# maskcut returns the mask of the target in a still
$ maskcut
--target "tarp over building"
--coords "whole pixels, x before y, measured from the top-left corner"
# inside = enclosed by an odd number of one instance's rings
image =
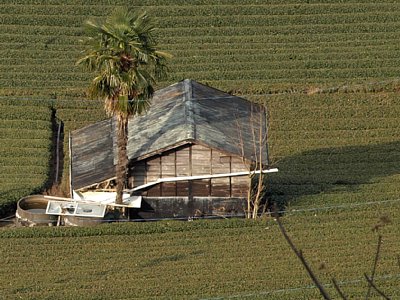
[[[262,163],[268,164],[266,140],[262,137],[262,147],[259,147],[259,128],[265,135],[266,129],[266,115],[263,107],[240,97],[234,96],[191,80],[184,80],[155,92],[150,108],[146,114],[132,118],[128,125],[128,158],[132,161],[138,161],[161,153],[189,143],[201,144],[220,151],[240,156],[250,161],[255,161],[258,151],[262,149]],[[76,190],[85,187],[113,178],[115,174],[115,166],[117,162],[116,131],[116,120],[108,119],[71,132],[71,180],[72,188]]]

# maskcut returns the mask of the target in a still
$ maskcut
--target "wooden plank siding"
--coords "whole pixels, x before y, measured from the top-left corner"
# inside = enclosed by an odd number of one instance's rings
[[[231,186],[232,188],[231,193],[231,197],[247,197],[248,188],[249,182],[249,177],[247,176],[240,176],[238,177],[231,177]],[[241,157],[232,156],[231,159],[231,172],[237,172],[248,171],[245,166]]]
[[[187,147],[180,147],[176,152],[175,150],[176,158],[176,176],[182,177],[185,176],[190,176],[191,174],[191,168],[189,164],[190,158],[190,146],[185,146]],[[181,181],[176,183],[177,185],[177,195],[175,196],[182,196],[184,197],[189,195],[189,182],[187,181]]]
[[[161,156],[161,171],[160,178],[176,177],[176,159],[175,151],[170,152],[170,151],[165,154]],[[170,182],[166,183],[162,183],[161,186],[161,196],[176,196],[177,192],[176,191],[176,182]]]
[[[148,172],[143,175],[146,177],[146,183],[155,181],[160,177],[161,171],[161,157],[157,156],[152,159],[147,161],[145,165],[145,171]],[[147,195],[151,197],[157,197],[162,195],[161,190],[161,185],[156,185],[152,189],[148,191]]]
[[[212,174],[211,167],[211,149],[207,147],[196,144],[191,145],[191,155],[192,175],[207,175]],[[210,195],[210,179],[203,180],[196,180],[192,181],[192,194],[196,196],[206,196]]]
[[[201,175],[209,175],[236,172],[248,171],[241,157],[229,154],[198,144],[188,144],[174,149],[134,163],[129,170],[129,189],[146,183],[153,182],[160,178],[177,177]],[[142,192],[142,195],[152,197],[247,197],[248,176],[237,177],[217,178],[190,181],[168,182],[152,186],[146,191]]]
[[[147,179],[146,162],[144,161],[138,161],[134,166],[130,168],[129,173],[132,175],[128,177],[128,182],[129,186],[137,186],[142,185],[147,183]]]
[[[231,156],[225,154],[213,149],[212,151],[211,164],[212,172],[213,174],[230,173],[231,171]],[[231,191],[230,178],[212,178],[211,181],[211,196],[218,197],[231,197]]]

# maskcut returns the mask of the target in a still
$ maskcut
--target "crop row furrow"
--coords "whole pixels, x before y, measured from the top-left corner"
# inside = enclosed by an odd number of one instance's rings
[[[261,31],[258,35],[230,36],[220,35],[222,36],[189,36],[194,45],[206,43],[216,43],[220,42],[224,44],[230,44],[234,45],[243,43],[244,44],[260,43],[275,44],[282,44],[284,45],[298,42],[299,44],[306,43],[325,43],[329,44],[334,43],[344,43],[348,42],[351,43],[356,42],[381,43],[387,39],[390,41],[395,40],[399,37],[400,33],[395,31],[391,32],[384,31],[380,32],[369,32],[353,34],[349,33],[344,34],[336,33],[327,34],[319,33],[314,34],[311,36],[308,34],[302,33],[294,35],[270,35]],[[160,39],[160,46],[164,46],[185,45],[185,47],[192,47],[192,45],[187,45],[188,37],[166,36],[162,36]]]
[[[159,35],[178,36],[184,36],[223,35],[227,36],[250,35],[258,35],[261,31],[264,34],[319,34],[323,33],[327,34],[336,33],[356,33],[397,32],[400,25],[400,22],[396,21],[382,22],[374,21],[376,22],[364,22],[344,24],[339,23],[335,24],[292,25],[272,24],[264,26],[257,25],[251,26],[235,26],[230,22],[224,26],[218,26],[211,27],[207,24],[197,27],[186,26],[186,24],[181,24],[185,26],[171,28],[165,27],[159,28]],[[57,36],[60,31],[69,36],[83,36],[84,32],[82,27],[44,26],[18,25],[1,25],[2,30],[12,34],[20,34],[24,32],[31,35],[52,35]]]
[[[48,173],[48,160],[47,162],[47,168],[45,164],[41,165],[23,165],[5,166],[1,166],[0,168],[0,172],[3,173],[3,172],[11,175],[14,174],[29,174],[34,176],[42,174],[43,175],[47,175]]]
[[[40,151],[41,153],[45,153],[49,148],[49,140],[33,139],[16,139],[12,138],[10,139],[2,139],[2,144],[4,145],[0,148],[3,150],[9,148],[15,148],[20,150],[18,151],[28,151],[31,153],[36,150],[36,151]],[[18,156],[20,154],[14,153],[14,155]]]
[[[19,129],[13,129],[3,128],[0,132],[0,137],[3,139],[8,139],[13,138],[18,139],[22,138],[23,139],[47,139],[51,138],[51,131],[49,130],[38,130],[26,129],[22,131]]]
[[[399,57],[399,51],[379,51],[378,49],[373,51],[367,51],[360,58],[360,53],[355,51],[348,53],[341,58],[340,51],[331,52],[326,53],[322,52],[313,54],[304,52],[272,53],[258,54],[252,55],[248,50],[248,54],[224,53],[208,53],[204,56],[205,53],[188,53],[184,56],[172,60],[171,68],[176,71],[196,71],[219,70],[229,70],[234,71],[238,69],[250,69],[259,70],[260,68],[283,69],[303,68],[310,69],[315,69],[328,67],[337,68],[370,68],[375,66],[386,67],[396,67],[396,61]],[[8,59],[3,58],[0,62],[0,71],[3,70],[3,74],[18,76],[25,72],[42,74],[44,70],[51,73],[59,73],[65,76],[89,76],[75,66],[75,61],[72,60],[69,64],[52,65],[48,66],[40,67],[40,60],[26,64],[24,61],[18,61],[12,58]],[[75,73],[70,71],[75,69]],[[327,57],[331,57],[330,61]]]
[[[0,147],[0,159],[8,158],[9,159],[16,159],[16,160],[22,157],[22,159],[26,158],[27,157],[33,157],[37,159],[44,158],[48,159],[49,155],[48,150],[50,150],[50,140],[45,140],[41,141],[41,148],[31,148],[29,142],[27,142],[28,146],[29,147],[21,148],[11,147],[7,143],[3,143]],[[36,141],[37,140],[33,140],[32,142]]]
[[[355,61],[367,62],[394,60],[398,59],[400,49],[396,46],[391,47],[382,45],[359,45],[352,47],[348,45],[346,46],[319,47],[316,45],[307,45],[307,48],[301,48],[301,44],[294,53],[293,49],[283,48],[267,47],[261,44],[260,48],[247,45],[241,49],[233,47],[228,51],[224,48],[217,48],[211,47],[207,51],[199,48],[201,47],[208,48],[206,45],[191,49],[166,51],[173,52],[175,56],[170,60],[170,64],[176,68],[193,68],[197,67],[205,61],[209,64],[220,65],[231,64],[234,62],[238,63],[253,62],[272,63],[287,60],[294,60],[300,62],[323,62],[330,63],[341,60],[343,64],[347,62],[351,63]],[[49,60],[42,58],[16,57],[12,54],[24,53],[19,50],[13,51],[7,50],[8,54],[0,58],[0,66],[4,71],[11,70],[17,70],[21,68],[26,68],[26,70],[39,70],[40,66],[45,69],[58,70],[69,73],[71,69],[78,73],[83,71],[75,66],[76,60],[73,56],[62,59],[55,57],[51,59],[57,64],[56,66],[43,64]]]
[[[368,32],[352,34],[348,33],[344,34],[337,33],[323,34],[316,33],[311,36],[309,34],[301,33],[294,35],[271,35],[261,31],[257,35],[219,36],[206,36],[208,35],[195,36],[191,35],[187,36],[176,36],[175,34],[170,36],[160,36],[160,47],[163,48],[167,46],[174,48],[182,46],[186,48],[190,48],[199,44],[224,44],[224,43],[239,47],[248,44],[258,43],[269,44],[285,45],[293,46],[297,43],[302,44],[312,43],[312,44],[325,42],[326,44],[339,43],[351,43],[360,42],[375,44],[375,43],[384,44],[385,40],[390,41],[395,41],[400,35],[398,31],[388,32],[386,30],[381,32]],[[63,33],[56,36],[52,35],[30,35],[29,32],[13,33],[5,31],[0,34],[1,40],[5,43],[40,43],[43,45],[58,44],[73,45],[77,44],[79,38],[75,36],[70,36]],[[188,45],[188,38],[194,43]]]
[[[94,0],[72,0],[67,4],[58,0],[47,0],[49,5],[84,6],[110,5],[108,0],[102,0],[98,1]],[[344,3],[339,3],[334,0],[325,0],[323,4],[318,0],[309,0],[306,5],[311,7],[315,6],[326,5],[358,5],[362,4],[371,5],[376,4],[376,2],[372,0],[349,0]],[[262,5],[264,4],[254,3],[254,0],[218,0],[218,5],[223,6],[240,5],[238,6],[257,5]],[[142,0],[140,3],[144,6],[169,6],[172,2],[169,0]],[[214,3],[210,4],[210,0],[189,0],[187,5],[199,8],[213,6]],[[281,0],[273,0],[268,3],[269,5],[278,6],[286,5],[287,6],[295,4],[296,5],[303,3],[301,0],[286,0],[284,5]],[[9,4],[30,5],[34,3],[32,0],[8,0]],[[394,0],[383,0],[378,3],[385,4],[392,4]],[[120,1],[116,3],[124,3],[124,1]],[[174,5],[179,5],[179,2]]]
[[[11,120],[9,121],[18,120],[28,120],[42,122],[49,122],[51,119],[51,113],[49,109],[45,107],[23,106],[6,106],[0,105],[2,107],[2,111],[0,115],[0,120]],[[29,104],[32,105],[32,103]]]
[[[287,95],[303,93],[305,88],[322,86],[327,89],[337,90],[341,89],[345,92],[372,92],[380,88],[379,86],[364,84],[368,82],[374,83],[382,80],[382,76],[386,76],[385,80],[392,81],[397,80],[396,71],[386,72],[378,69],[375,73],[370,70],[360,70],[353,72],[349,70],[340,72],[324,70],[309,72],[306,70],[302,72],[291,72],[291,76],[285,77],[284,72],[272,74],[257,74],[244,74],[235,79],[235,73],[228,76],[218,72],[214,72],[210,75],[203,73],[196,74],[195,72],[182,72],[169,77],[168,81],[163,83],[164,86],[182,80],[182,78],[189,78],[215,87],[224,90],[240,94],[254,93],[268,95],[272,93],[289,94]],[[52,81],[46,82],[46,86],[37,87],[44,82],[32,79],[11,78],[10,81],[0,80],[0,91],[1,95],[25,95],[34,94],[51,99],[56,95],[60,95],[60,97],[76,97],[80,98],[85,95],[85,91],[90,81],[78,81],[73,78],[71,80],[62,82],[56,81]],[[341,75],[341,79],[333,77]],[[396,89],[396,84],[392,88]]]
[[[350,13],[341,14],[320,12],[320,14],[313,14],[303,13],[292,15],[287,14],[282,17],[281,15],[257,14],[244,15],[240,14],[230,15],[225,15],[215,14],[204,16],[189,16],[181,15],[175,17],[171,16],[167,18],[159,18],[158,23],[161,28],[170,28],[193,27],[198,28],[210,26],[211,27],[242,26],[265,26],[282,25],[282,24],[295,26],[300,25],[305,25],[310,26],[324,24],[357,24],[365,22],[372,23],[384,23],[397,22],[399,18],[399,13],[395,10],[388,12],[380,12]],[[69,28],[82,27],[83,22],[89,17],[77,15],[71,16],[65,15],[61,16],[47,15],[35,15],[25,14],[19,15],[0,14],[0,26],[4,25],[35,26],[53,26]]]
[[[203,48],[200,46],[196,49],[179,49],[173,50],[176,54],[180,54],[176,57],[196,56],[194,55],[207,57],[217,55],[261,55],[261,54],[274,56],[273,55],[281,56],[285,54],[293,56],[310,55],[312,58],[315,54],[319,55],[324,54],[337,54],[344,51],[351,53],[367,54],[371,51],[373,53],[380,50],[387,52],[397,52],[399,48],[398,44],[382,45],[352,45],[350,42],[345,45],[335,45],[325,46],[317,44],[309,45],[305,48],[301,48],[301,44],[298,50],[293,53],[293,49],[283,48],[276,48],[268,45],[263,49],[253,49],[250,47],[243,49],[226,48],[212,49]]]
[[[178,63],[171,66],[172,70],[178,72],[228,72],[243,71],[258,72],[264,70],[276,71],[289,70],[297,70],[330,69],[367,69],[379,67],[382,68],[396,68],[397,64],[394,58],[375,59],[373,60],[366,58],[341,60],[339,59],[326,60],[328,59],[314,60],[299,58],[295,55],[288,55],[280,60],[270,59],[272,58],[267,56],[257,62],[254,58],[250,61],[245,62],[239,61],[233,56],[231,59],[227,58],[224,63],[222,58],[214,57],[218,62],[214,64],[207,59],[199,57],[193,58],[193,64],[182,63]],[[39,80],[44,76],[50,76],[55,80],[60,80],[67,76],[85,79],[89,78],[88,74],[80,74],[83,72],[77,71],[74,73],[67,73],[66,71],[74,67],[73,65],[67,66],[50,66],[43,68],[34,65],[30,66],[23,65],[3,66],[0,63],[0,72],[3,71],[4,77],[18,77],[28,71],[30,76],[23,76],[24,80],[33,77]],[[0,80],[4,80],[2,75]],[[250,60],[253,57],[248,56]],[[203,63],[204,59],[207,62]]]
[[[305,51],[306,50],[313,50],[313,52],[329,51],[334,52],[338,50],[348,49],[350,51],[354,52],[361,49],[365,51],[383,48],[384,51],[395,51],[399,49],[399,45],[392,43],[388,44],[388,40],[376,41],[360,41],[356,40],[350,41],[324,43],[322,46],[319,42],[313,42],[307,41],[303,42],[294,40],[286,43],[277,43],[271,42],[257,43],[241,42],[236,43],[231,42],[225,44],[233,46],[228,49],[218,42],[218,36],[214,41],[193,43],[191,47],[183,47],[180,45],[164,45],[165,50],[174,52],[183,55],[189,53],[236,53],[244,55],[243,51],[251,52],[253,54],[268,53],[275,54],[281,52],[288,52],[294,49]],[[30,43],[29,48],[26,43],[20,42],[12,42],[0,47],[0,51],[5,55],[16,52],[37,51],[43,51],[47,54],[55,55],[61,52],[73,54],[74,52],[78,52],[79,45],[65,44],[55,44],[47,45],[44,43]]]
[[[275,120],[271,128],[275,133],[276,135],[287,136],[287,139],[295,138],[296,136],[318,135],[329,137],[335,136],[339,136],[352,133],[348,131],[353,131],[354,135],[360,134],[383,135],[394,135],[400,128],[399,124],[396,123],[396,119],[388,120],[377,118],[371,120],[361,119],[356,120],[351,117],[347,119],[343,118],[338,120],[333,118],[329,119],[322,119],[324,120],[308,117],[310,118],[304,118],[301,122],[295,119]]]
[[[24,167],[38,167],[36,168],[44,167],[48,167],[49,163],[49,157],[41,158],[40,156],[39,158],[33,157],[24,157],[20,156],[22,157],[1,157],[0,160],[0,166],[3,167],[12,168],[16,167],[16,168],[21,166]],[[8,175],[12,174],[12,171],[11,173],[7,173]],[[5,170],[9,170],[11,169],[7,169]]]
[[[315,82],[319,82],[322,80],[328,80],[338,78],[350,78],[354,79],[361,78],[381,77],[390,78],[398,78],[399,71],[398,67],[383,68],[377,67],[372,68],[358,69],[347,68],[339,69],[328,68],[314,69],[305,69],[293,70],[289,69],[283,70],[267,70],[267,69],[255,71],[256,70],[228,71],[221,71],[199,72],[194,71],[188,72],[175,72],[170,79],[178,81],[183,78],[193,78],[197,80],[216,80],[220,79],[227,80],[249,80],[253,79],[272,80],[276,82],[282,81],[283,82],[294,79],[293,81],[303,82],[311,79]],[[0,86],[2,83],[0,80]]]
[[[205,16],[216,15],[223,16],[242,15],[244,16],[256,14],[286,16],[286,15],[311,14],[321,15],[321,13],[330,14],[346,14],[392,12],[398,8],[398,3],[361,3],[331,3],[296,3],[296,6],[291,3],[270,3],[266,4],[250,2],[248,3],[224,4],[202,5],[200,10],[197,5],[178,5],[171,1],[168,5],[162,6],[157,0],[157,5],[151,4],[147,9],[157,18],[188,16]],[[60,15],[60,5],[49,5],[43,6],[28,4],[29,5],[13,4],[3,4],[3,14],[19,14],[42,15]],[[84,17],[95,16],[104,16],[106,12],[114,7],[107,3],[96,2],[96,5],[63,5],[63,15]]]
[[[200,36],[207,35],[211,36],[216,35],[234,36],[243,35],[257,35],[261,32],[272,35],[319,34],[344,34],[367,33],[387,32],[390,33],[397,32],[400,26],[400,22],[390,22],[386,23],[372,22],[362,22],[355,24],[322,24],[306,26],[308,25],[275,25],[259,27],[261,26],[240,26],[210,27],[205,26],[193,28],[194,27],[160,28],[160,34],[172,36]]]
[[[355,60],[330,60],[332,61],[324,60],[313,61],[311,60],[305,61],[294,58],[293,59],[289,57],[281,61],[270,61],[267,56],[263,61],[242,63],[238,62],[228,62],[224,64],[209,64],[211,63],[202,64],[198,61],[196,64],[187,66],[184,65],[174,66],[170,69],[180,72],[211,72],[215,71],[220,72],[250,71],[259,72],[263,70],[271,70],[269,71],[278,70],[278,71],[285,70],[300,70],[298,71],[307,70],[330,69],[350,69],[354,70],[357,69],[386,68],[394,68],[398,69],[398,65],[395,60],[391,59],[361,60],[353,59]]]
[[[47,121],[35,120],[36,121],[26,120],[17,120],[13,119],[9,120],[4,120],[0,119],[0,128],[6,128],[25,129],[40,129],[44,130],[48,129],[51,130],[51,125],[52,124]]]

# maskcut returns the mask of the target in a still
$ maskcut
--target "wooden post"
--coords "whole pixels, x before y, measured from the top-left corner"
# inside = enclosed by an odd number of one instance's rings
[[[68,143],[69,157],[70,161],[69,162],[69,195],[72,199],[73,198],[73,194],[72,179],[72,162],[73,164],[72,157],[72,141],[71,132],[69,131]]]
[[[191,180],[189,180],[188,183],[188,217],[192,217],[194,205],[193,192],[193,185]],[[189,173],[191,177],[193,172],[192,157],[192,144],[189,149]]]
[[[210,148],[210,158],[209,162],[210,166],[210,175],[214,174],[213,173],[212,164],[212,160],[213,150],[214,149]],[[208,196],[211,197],[212,190],[211,185],[212,187],[212,180],[210,177],[209,181],[209,185]]]
[[[229,180],[229,197],[232,198],[232,178],[230,175]],[[229,159],[229,173],[232,173],[232,156],[230,156]]]

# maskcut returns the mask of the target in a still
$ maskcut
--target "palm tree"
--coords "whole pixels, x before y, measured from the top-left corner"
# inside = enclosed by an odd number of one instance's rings
[[[166,77],[166,67],[165,62],[169,54],[157,50],[157,44],[153,35],[155,29],[153,20],[144,12],[136,13],[129,9],[119,8],[110,15],[103,24],[88,20],[85,24],[88,36],[83,42],[86,46],[83,57],[77,61],[77,65],[84,65],[89,71],[94,72],[95,76],[91,82],[88,95],[93,98],[101,98],[105,100],[104,105],[105,110],[108,115],[116,118],[118,126],[117,142],[118,158],[116,169],[116,204],[122,204],[123,190],[125,186],[128,160],[127,153],[128,119],[133,116],[141,114],[149,108],[150,102],[156,81]]]

